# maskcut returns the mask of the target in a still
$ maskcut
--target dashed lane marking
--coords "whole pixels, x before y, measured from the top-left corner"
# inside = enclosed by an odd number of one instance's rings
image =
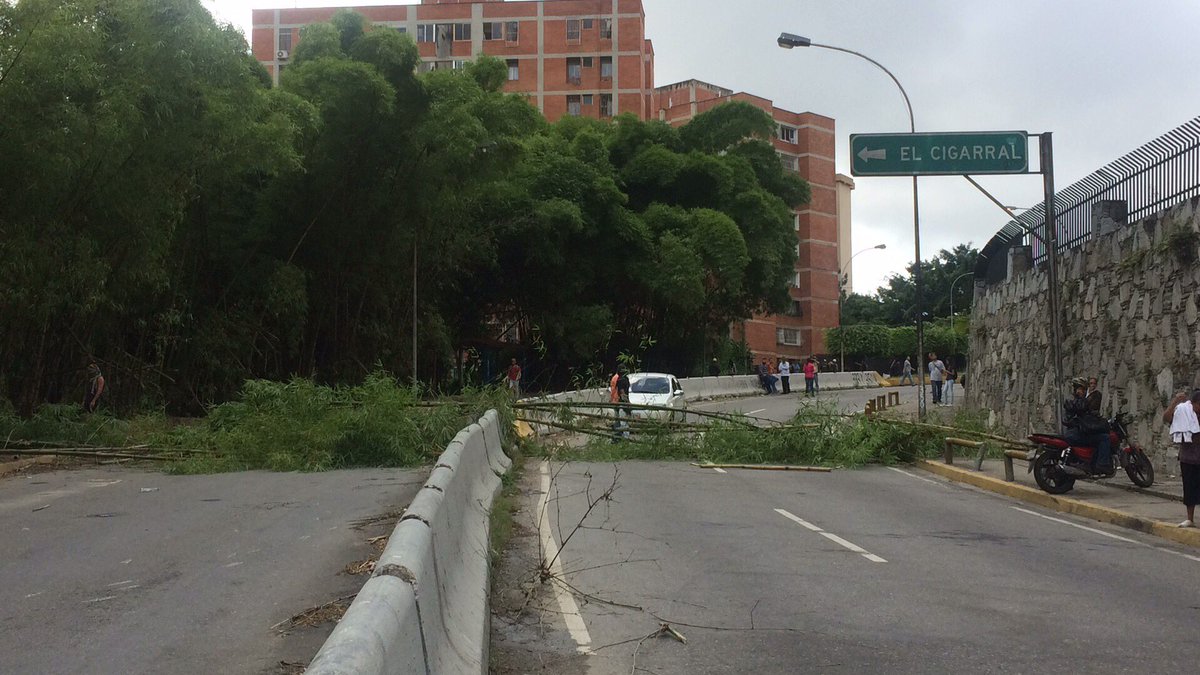
[[[786,518],[795,522],[808,529],[821,535],[847,549],[862,556],[868,560],[878,563],[886,563],[887,560],[879,556],[869,552],[857,545],[835,534],[825,531],[821,528],[783,509],[775,509],[775,511]]]
[[[890,470],[927,483],[938,485],[942,487],[949,487],[945,484],[937,481],[922,477],[901,469],[893,467],[886,467]]]
[[[1150,544],[1110,533],[1096,528],[1092,528],[1063,519],[1041,514],[1034,511],[1018,507],[1010,507],[1021,512],[1097,534],[1120,541],[1134,544],[1185,558],[1200,563],[1200,557],[1175,550]]]
[[[726,470],[718,467],[714,467],[713,469],[714,471],[722,474],[726,474],[727,472]]]

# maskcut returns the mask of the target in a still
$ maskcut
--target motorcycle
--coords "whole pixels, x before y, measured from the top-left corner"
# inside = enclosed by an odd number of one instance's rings
[[[1050,494],[1061,494],[1071,491],[1077,479],[1107,478],[1109,475],[1092,475],[1090,471],[1095,448],[1083,446],[1071,446],[1064,436],[1055,434],[1034,434],[1027,437],[1037,448],[1030,454],[1029,469],[1039,487]],[[1153,465],[1141,447],[1131,443],[1129,439],[1126,413],[1119,413],[1108,421],[1113,458],[1125,471],[1135,485],[1145,488],[1150,487],[1155,479]]]

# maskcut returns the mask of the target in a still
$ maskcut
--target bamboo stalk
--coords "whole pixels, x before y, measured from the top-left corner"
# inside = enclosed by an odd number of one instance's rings
[[[38,449],[28,448],[9,448],[2,450],[0,454],[29,455],[56,455],[82,457],[118,458],[125,459],[145,459],[163,461],[169,461],[174,458],[161,454],[139,454],[97,451],[89,449],[54,448],[42,448]]]
[[[710,468],[759,470],[819,472],[825,473],[833,471],[828,467],[822,467],[791,465],[764,465],[740,464],[692,463],[692,465],[701,468],[709,469]]]

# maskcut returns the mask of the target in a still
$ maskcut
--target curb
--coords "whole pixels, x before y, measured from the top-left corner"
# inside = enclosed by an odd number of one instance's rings
[[[1153,535],[1178,543],[1200,548],[1200,529],[1180,528],[1165,522],[1139,516],[1078,500],[1053,495],[1018,484],[1005,481],[930,460],[918,460],[915,467],[961,483],[965,483],[998,494],[1061,512],[1071,514]]]

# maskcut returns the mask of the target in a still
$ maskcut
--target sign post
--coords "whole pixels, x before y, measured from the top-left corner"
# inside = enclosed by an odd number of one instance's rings
[[[852,161],[851,172],[853,176],[901,176],[991,174],[1013,174],[1028,173],[1028,134],[1023,131],[977,132],[854,134],[850,136]]]

